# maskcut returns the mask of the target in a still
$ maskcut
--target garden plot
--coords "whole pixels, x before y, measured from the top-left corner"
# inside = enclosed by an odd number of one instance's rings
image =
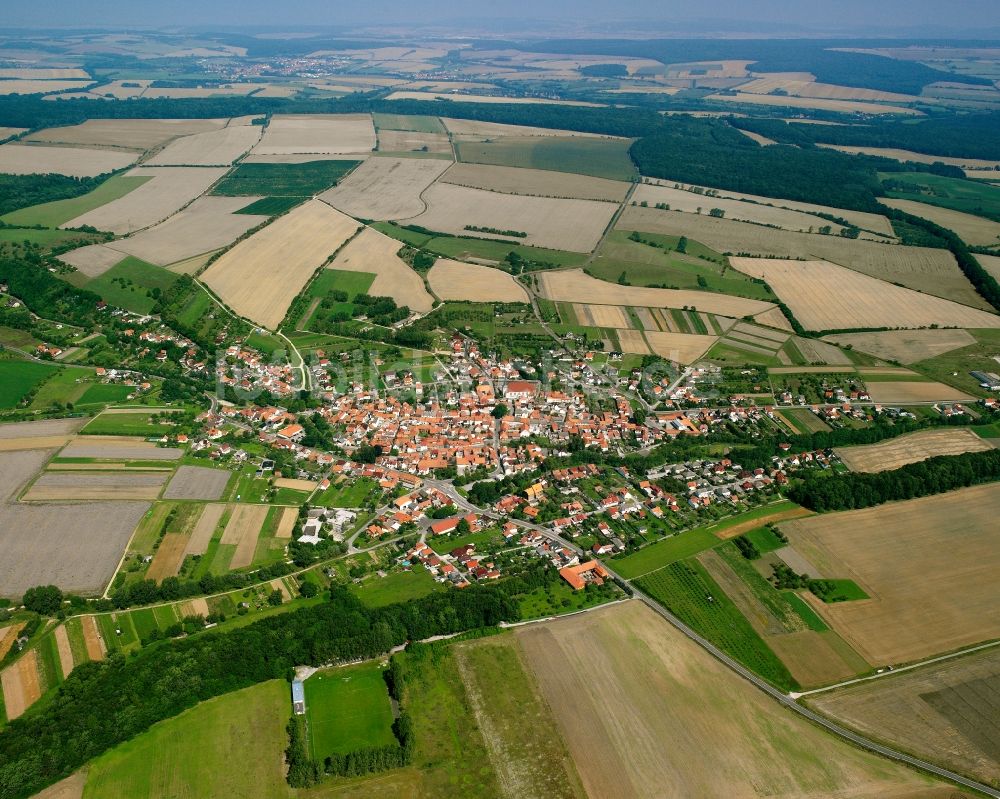
[[[521,195],[620,202],[625,198],[629,185],[624,182],[564,172],[469,163],[455,163],[441,178],[440,182],[509,194]]]
[[[428,210],[406,221],[429,229],[459,235],[509,240],[513,242],[578,252],[593,251],[617,209],[615,205],[603,202],[518,196],[448,184],[438,183],[429,187],[422,195]],[[491,232],[469,231],[469,226],[502,231],[516,231],[526,235],[513,237]]]
[[[452,153],[452,144],[445,133],[388,130],[383,129],[378,132],[378,147],[380,152],[420,152],[436,154],[446,154],[450,157]]]
[[[709,211],[717,209],[724,212],[725,218],[771,226],[790,231],[811,232],[829,224],[832,234],[839,235],[844,228],[819,217],[803,212],[725,197],[709,196],[664,185],[643,184],[638,186],[632,196],[631,201],[650,205],[667,204],[671,211],[709,215]]]
[[[734,257],[729,260],[733,267],[746,274],[765,280],[789,307],[802,325],[809,330],[831,330],[872,327],[928,327],[935,325],[954,327],[1000,327],[1000,317],[939,298],[896,286],[832,263],[820,261],[793,261],[772,259]]]
[[[49,128],[30,134],[26,140],[73,145],[90,145],[145,150],[162,145],[175,138],[221,129],[226,125],[227,119],[92,119],[77,125]]]
[[[137,157],[134,153],[71,147],[51,146],[11,143],[0,145],[0,173],[17,174],[39,174],[54,173],[75,177],[92,177],[125,168],[134,162]]]
[[[77,437],[59,454],[63,458],[84,458],[155,461],[162,460],[178,460],[183,454],[185,450],[175,447],[162,447],[153,442],[126,436],[85,435]]]
[[[123,197],[99,207],[73,219],[60,227],[67,228],[88,225],[120,235],[134,232],[162,221],[207,191],[209,187],[225,174],[226,169],[206,167],[139,167],[129,172],[128,176],[152,178]]]
[[[126,238],[113,241],[105,245],[92,245],[84,250],[101,247],[137,257],[148,263],[164,266],[186,260],[227,246],[251,229],[267,221],[268,216],[236,213],[241,209],[261,198],[255,197],[204,196],[197,199],[187,207],[159,224]],[[82,251],[77,249],[61,259],[78,265],[67,258]]]
[[[682,364],[690,364],[702,357],[717,340],[716,336],[667,332],[647,331],[645,335],[653,352],[660,356]]]
[[[835,334],[824,338],[841,346],[850,346],[858,350],[880,358],[905,364],[911,364],[940,355],[976,343],[975,338],[965,330],[957,329],[930,329],[910,331],[904,330],[860,333]]]
[[[320,198],[334,207],[354,217],[377,221],[413,217],[425,211],[427,207],[422,198],[423,193],[449,166],[451,162],[440,159],[426,159],[379,157],[371,157],[336,186],[323,193]]]
[[[887,205],[915,216],[921,217],[953,231],[967,244],[984,246],[1000,244],[1000,223],[978,216],[907,199],[880,198],[880,201]]]
[[[18,719],[42,695],[41,682],[38,667],[38,650],[32,649],[17,661],[0,672],[0,684],[3,694],[5,713],[8,720]]]
[[[276,329],[280,324],[290,304],[316,270],[324,264],[357,229],[358,223],[318,200],[311,200],[293,210],[238,244],[213,263],[201,278],[234,311],[265,327]]]
[[[145,578],[159,582],[168,577],[173,577],[177,575],[183,562],[189,536],[182,533],[171,532],[164,535],[146,572]]]
[[[367,114],[346,114],[342,115],[273,115],[260,142],[253,150],[255,155],[284,155],[293,154],[338,155],[372,152],[376,145],[376,136],[371,117]]]
[[[920,431],[876,444],[836,448],[835,453],[850,470],[858,472],[875,473],[896,469],[908,464],[922,461],[932,457],[957,455],[968,452],[986,451],[993,447],[969,429],[946,429]]]
[[[229,471],[215,468],[186,465],[182,465],[177,470],[166,487],[163,495],[164,499],[207,500],[217,500],[221,498],[231,475]]]
[[[432,310],[433,299],[427,291],[421,278],[408,264],[400,259],[397,254],[401,246],[399,242],[371,228],[366,227],[340,251],[329,265],[330,269],[368,273],[376,276],[368,291],[371,296],[391,296],[399,306],[407,306],[414,311],[422,313]]]
[[[149,507],[149,502],[92,502],[76,504],[27,505],[13,502],[22,486],[44,466],[52,451],[6,452],[0,460],[0,550],[0,594],[19,598],[28,587],[53,583],[66,591],[90,594],[101,592],[110,580],[135,526]]]
[[[542,294],[550,300],[577,303],[590,303],[596,296],[611,304],[627,306],[640,306],[652,308],[672,308],[697,307],[700,311],[738,318],[763,312],[775,307],[770,303],[707,292],[626,286],[599,280],[588,275],[579,269],[539,272],[537,279]]]
[[[959,269],[954,257],[946,250],[924,248],[848,239],[842,237],[784,231],[732,220],[714,218],[706,215],[672,213],[656,209],[628,206],[616,226],[620,229],[688,237],[723,253],[747,253],[780,259],[794,258],[829,261],[866,275],[984,310],[990,308]]]
[[[98,500],[151,500],[157,497],[166,480],[166,475],[159,473],[117,473],[102,471],[98,473],[70,472],[44,472],[23,496],[22,500],[28,502]]]
[[[155,155],[147,162],[150,166],[229,166],[238,158],[247,152],[260,140],[262,127],[244,124],[229,126],[219,130],[195,134],[176,139]]]
[[[869,509],[825,514],[781,524],[794,549],[817,569],[816,577],[853,579],[871,598],[830,604],[809,600],[816,611],[869,662],[875,665],[896,664],[912,661],[1000,637],[1000,610],[996,602],[996,575],[1000,566],[1000,550],[996,546],[996,519],[1000,509],[1000,485],[989,484],[908,501],[888,503]]]
[[[226,509],[226,504],[208,504],[203,507],[200,515],[195,523],[191,534],[186,543],[184,555],[203,555],[206,551]]]
[[[427,278],[433,293],[443,300],[449,300],[479,302],[529,302],[527,291],[511,275],[498,269],[441,258],[439,258],[428,273]]]

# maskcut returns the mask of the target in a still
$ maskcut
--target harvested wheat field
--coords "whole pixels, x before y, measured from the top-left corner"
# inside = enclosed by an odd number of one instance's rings
[[[0,451],[7,451],[19,449],[31,449],[48,448],[64,445],[89,419],[54,419],[48,420],[0,424]]]
[[[896,235],[888,218],[881,214],[871,213],[785,199],[745,193],[693,184],[677,183],[680,189],[697,192],[703,194],[709,192],[720,197],[802,212],[811,215],[826,214],[843,219],[863,230],[871,231],[887,239],[896,239]],[[647,182],[656,185],[672,187],[676,182],[657,179],[643,178]]]
[[[226,509],[226,504],[205,504],[194,526],[183,555],[201,555],[205,553]]]
[[[723,666],[640,602],[634,601],[561,620],[519,628],[515,636],[555,717],[588,795],[665,799],[672,797],[723,797],[739,799],[758,797],[865,799],[875,796],[902,799],[946,799],[955,793],[924,776],[847,745],[787,711]]]
[[[441,178],[440,182],[509,194],[574,199],[600,200],[620,203],[625,197],[630,185],[619,181],[564,172],[467,163],[455,163]]]
[[[602,104],[581,101],[559,100],[552,100],[541,98],[519,97],[502,97],[494,95],[459,94],[400,90],[393,92],[384,99],[389,100],[408,100],[427,101],[442,100],[454,102],[464,102],[494,104],[542,104],[568,106],[597,107],[603,107]]]
[[[358,228],[358,223],[315,198],[299,206],[238,244],[214,262],[202,276],[202,280],[234,311],[267,328],[276,329],[280,324],[290,304],[316,270],[322,266]]]
[[[358,218],[380,221],[416,216],[426,210],[426,205],[421,198],[423,193],[449,166],[451,162],[441,159],[426,159],[379,157],[371,157],[335,186],[319,196],[333,207]]]
[[[93,119],[77,125],[49,128],[30,134],[27,140],[74,145],[93,145],[131,149],[144,150],[159,146],[177,137],[222,129],[226,125],[227,119]]]
[[[264,505],[240,505],[235,508],[223,533],[220,543],[224,545],[229,544],[235,544],[236,548],[229,564],[229,569],[239,569],[251,565],[255,551],[259,534],[268,513],[269,507]]]
[[[741,252],[783,259],[823,260],[849,268],[853,271],[976,308],[988,310],[989,306],[959,269],[954,257],[946,250],[886,244],[871,241],[846,239],[842,237],[777,230],[747,223],[701,215],[682,214],[631,206],[626,209],[617,225],[618,229],[637,230],[676,236],[685,235],[723,253]]]
[[[4,658],[18,639],[20,630],[24,627],[25,622],[18,623],[0,627],[0,661]]]
[[[88,435],[76,437],[60,454],[62,458],[87,458],[133,460],[177,460],[183,455],[184,450],[176,447],[161,447],[157,443],[133,437]]]
[[[905,364],[910,364],[937,356],[975,343],[974,337],[963,329],[929,329],[909,331],[905,330],[862,333],[835,334],[823,338],[841,346],[851,346],[855,349],[886,360],[896,361]]]
[[[646,331],[646,338],[654,353],[668,359],[685,365],[694,362],[704,355],[717,340],[716,336],[663,332]]]
[[[97,500],[137,500],[156,499],[166,480],[166,475],[161,473],[113,473],[109,472],[91,473],[75,472],[71,473],[47,472],[41,475],[23,496],[21,500],[31,502]]]
[[[262,127],[247,124],[229,126],[219,130],[190,135],[173,141],[147,162],[151,166],[228,166],[256,145],[261,135]]]
[[[900,381],[893,380],[889,381],[867,381],[868,390],[872,400],[879,403],[902,404],[913,402],[970,402],[975,399],[966,393],[945,384],[933,381]]]
[[[0,80],[0,96],[17,94],[26,95],[40,93],[47,93],[86,89],[96,82],[89,78],[84,80],[49,80],[27,79],[12,79]]]
[[[64,679],[70,675],[74,665],[72,652],[65,624],[59,624],[54,631],[53,635],[56,642],[59,664],[62,675]]]
[[[820,340],[795,336],[793,342],[801,354],[812,364],[825,364],[850,366],[852,362],[848,354],[832,344]]]
[[[925,460],[932,457],[990,450],[992,446],[968,429],[957,428],[953,429],[941,429],[920,431],[876,444],[838,448],[834,451],[851,471],[874,473],[896,469],[904,465]]]
[[[285,508],[280,519],[275,533],[275,537],[281,539],[290,539],[293,532],[298,515],[297,509],[293,508]]]
[[[810,330],[831,330],[870,327],[927,327],[934,325],[953,327],[1000,327],[1000,317],[939,298],[897,286],[828,262],[731,257],[730,263],[737,270],[764,280],[790,308],[803,327]]]
[[[497,123],[462,119],[442,118],[442,122],[450,133],[457,136],[463,136],[493,138],[503,136],[581,137],[592,138],[614,138],[590,133]]]
[[[542,295],[552,300],[579,303],[590,303],[596,296],[608,303],[626,306],[640,306],[654,308],[670,308],[697,307],[700,311],[738,318],[763,312],[774,307],[771,303],[706,292],[625,286],[596,279],[578,269],[538,272],[537,279]]]
[[[529,302],[527,291],[509,274],[498,269],[441,258],[439,258],[428,273],[427,278],[432,291],[442,300],[450,300],[480,302]]]
[[[177,469],[166,488],[162,496],[166,499],[205,500],[216,500],[220,499],[233,473],[223,469],[186,465],[182,465]]]
[[[341,115],[273,115],[260,142],[252,151],[258,155],[310,154],[325,155],[337,155],[372,152],[376,145],[376,136],[371,117],[367,114],[345,114]]]
[[[816,600],[809,602],[825,621],[873,665],[900,664],[1000,637],[1000,606],[996,601],[996,576],[1000,567],[1000,549],[996,545],[996,519],[1000,509],[1000,485],[990,484],[907,501],[888,503],[874,508],[826,514],[781,524],[794,550],[815,566],[819,577],[852,579],[872,598],[828,604]]]
[[[708,215],[711,209],[720,209],[725,212],[725,218],[777,227],[789,231],[812,232],[825,225],[830,225],[832,234],[838,235],[844,228],[819,217],[800,211],[743,201],[726,197],[712,197],[663,185],[655,185],[643,183],[637,187],[632,196],[634,202],[646,202],[651,206],[665,202],[673,212],[698,213]]]
[[[865,682],[808,698],[808,705],[852,728],[937,764],[993,785],[1000,784],[1000,716],[996,711],[1000,697],[1000,649],[995,647],[968,656]]]
[[[369,273],[377,275],[368,292],[371,296],[388,296],[393,298],[399,306],[407,306],[413,311],[421,313],[431,310],[434,300],[427,291],[421,278],[408,264],[400,259],[397,254],[402,245],[397,241],[371,228],[366,227],[338,253],[336,258],[328,265],[332,269]]]
[[[925,203],[903,199],[881,198],[881,202],[889,206],[931,221],[954,232],[968,244],[986,246],[1000,244],[1000,223],[981,217]]]
[[[643,331],[631,329],[617,329],[615,332],[619,342],[621,352],[635,354],[648,354],[650,351],[642,332]]]
[[[90,615],[81,616],[81,623],[88,657],[91,661],[102,660],[106,653],[106,647],[104,642],[99,633],[96,622],[94,617]]]
[[[173,577],[177,575],[184,560],[186,547],[190,536],[182,533],[170,532],[164,535],[148,568],[145,577],[158,583],[168,577]]]
[[[109,242],[106,247],[122,254],[132,255],[148,263],[164,266],[186,260],[227,246],[254,227],[267,221],[268,216],[235,213],[260,198],[246,197],[203,196],[197,199],[186,208],[159,224],[126,238]],[[77,250],[67,255],[81,252]]]
[[[203,597],[198,597],[182,604],[182,612],[184,616],[198,616],[207,617],[211,612],[208,605],[207,599]]]
[[[378,147],[380,152],[422,152],[438,154],[446,154],[450,157],[452,153],[452,147],[447,135],[443,133],[387,130],[378,131]]]
[[[603,202],[518,196],[446,184],[438,183],[429,187],[422,196],[427,205],[427,212],[406,221],[436,231],[477,237],[509,239],[519,243],[579,252],[589,252],[596,246],[617,208],[614,204]],[[468,230],[469,226],[516,231],[527,234],[523,237],[507,237],[493,233]]]
[[[110,269],[126,257],[123,252],[101,244],[91,244],[69,251],[58,256],[59,260],[73,267],[82,274],[92,278],[97,277]]]
[[[18,718],[41,697],[41,688],[38,670],[37,650],[31,649],[17,661],[0,672],[0,682],[2,686],[5,711],[8,721]]]
[[[573,307],[574,313],[580,323],[588,326],[614,328],[631,328],[630,318],[622,306],[574,303]]]
[[[61,226],[65,228],[87,225],[120,235],[137,231],[163,221],[206,191],[214,183],[225,174],[225,169],[208,167],[139,167],[129,172],[128,176],[152,178],[125,196],[85,213]]]
[[[28,128],[19,128],[3,126],[0,126],[0,141],[13,137],[26,132]]]
[[[948,165],[971,169],[988,169],[992,170],[999,165],[1000,161],[984,160],[980,159],[931,155],[908,150],[889,148],[846,146],[829,144],[819,144],[816,146],[832,149],[851,154],[864,154],[893,159],[904,162],[910,161],[918,163],[929,164],[940,162]]]
[[[989,256],[976,253],[975,257],[986,271],[996,279],[1000,281],[1000,256]]]
[[[923,116],[923,112],[903,106],[860,101],[805,97],[783,96],[738,92],[732,95],[713,94],[704,99],[729,103],[751,104],[787,108],[796,108],[829,111],[851,114],[866,114],[873,115],[890,114],[912,116]]]
[[[738,91],[766,95],[781,90],[792,96],[825,99],[866,101],[871,102],[908,103],[917,102],[922,98],[916,96],[869,89],[841,86],[800,79],[794,75],[770,74],[758,78],[740,86]]]
[[[0,145],[0,172],[12,174],[27,174],[54,173],[75,177],[91,177],[125,168],[136,160],[136,154],[120,151],[11,143]]]
[[[0,79],[12,79],[61,80],[74,79],[91,80],[90,75],[84,70],[77,68],[43,67],[0,68]]]

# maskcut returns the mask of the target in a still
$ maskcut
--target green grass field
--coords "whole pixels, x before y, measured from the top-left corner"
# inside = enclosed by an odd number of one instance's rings
[[[848,579],[824,579],[820,582],[828,584],[832,584],[832,589],[828,592],[817,593],[814,589],[813,593],[825,602],[830,603],[852,601],[870,598],[868,594],[852,580]]]
[[[435,582],[432,575],[420,565],[409,571],[393,571],[383,578],[376,576],[367,577],[360,585],[351,583],[350,589],[362,602],[372,607],[379,607],[420,598],[438,590],[444,590],[443,586]]]
[[[281,753],[287,744],[285,728],[291,709],[288,683],[283,680],[273,680],[204,702],[174,718],[156,724],[148,731],[106,753],[91,763],[83,796],[87,799],[204,799],[208,797],[253,797],[261,799],[286,799],[291,795],[281,765]]]
[[[86,390],[77,401],[77,404],[97,404],[112,403],[124,401],[127,397],[134,389],[133,387],[115,384],[95,384],[88,385]]]
[[[313,324],[319,324],[339,313],[345,313],[352,317],[356,311],[353,299],[360,294],[367,294],[376,276],[373,273],[326,269],[307,287],[306,295],[311,301],[320,300],[320,304],[315,307],[302,324],[306,328]],[[349,298],[345,301],[323,301],[334,291],[344,291]]]
[[[332,187],[346,174],[358,165],[359,161],[341,160],[323,160],[296,164],[244,163],[239,165],[224,178],[213,190],[212,194],[228,196],[248,196],[261,195],[268,199],[278,197],[309,197]]]
[[[296,196],[268,196],[254,202],[238,210],[236,213],[251,215],[261,215],[274,216],[285,212],[296,206],[302,202],[304,198]]]
[[[313,757],[320,762],[331,754],[344,754],[365,747],[392,745],[396,740],[392,731],[393,715],[382,667],[377,663],[348,668],[337,668],[318,672],[305,681],[306,715]]]
[[[446,129],[438,117],[422,115],[410,115],[386,113],[373,113],[374,126],[378,129],[432,133],[445,133]]]
[[[925,173],[879,173],[881,180],[893,180],[908,184],[905,188],[886,191],[889,197],[913,200],[937,206],[980,216],[1000,221],[1000,187],[981,181],[951,178]]]
[[[130,256],[124,259],[102,275],[88,282],[85,288],[98,294],[109,304],[139,313],[148,313],[152,311],[155,304],[154,290],[165,290],[178,279],[179,275]]]
[[[0,408],[14,408],[30,392],[60,370],[58,366],[28,361],[0,360]]]
[[[459,162],[489,164],[575,173],[616,180],[631,181],[637,174],[628,152],[631,141],[620,139],[569,137],[506,137],[487,142],[459,142],[456,146]]]
[[[321,507],[356,508],[361,506],[365,499],[378,489],[378,485],[375,481],[368,478],[361,478],[356,481],[333,485],[315,497],[312,504]]]
[[[157,412],[145,411],[138,411],[131,413],[101,414],[93,419],[82,429],[81,433],[97,435],[123,435],[146,436],[161,435],[170,431],[172,427],[168,425],[154,423],[149,418]]]
[[[55,201],[26,208],[4,215],[0,220],[8,224],[19,225],[40,225],[50,228],[55,228],[85,213],[126,195],[152,178],[148,177],[130,177],[119,175],[110,178],[92,191],[79,197]]]
[[[96,242],[100,237],[94,234],[52,229],[39,229],[5,228],[0,230],[0,254],[13,249],[12,244],[22,244],[26,242],[45,250],[49,250],[67,245],[84,246]]]
[[[788,670],[722,590],[700,564],[694,559],[672,564],[638,580],[637,585],[697,632],[710,640],[725,652],[762,677],[784,691],[797,686]]]

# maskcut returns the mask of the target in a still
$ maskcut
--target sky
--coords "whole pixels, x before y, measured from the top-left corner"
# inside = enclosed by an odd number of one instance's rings
[[[497,19],[505,30],[521,21],[528,29],[532,20],[557,20],[564,24],[582,23],[597,33],[603,20],[617,29],[622,21],[643,19],[657,23],[660,32],[676,21],[679,31],[692,31],[692,21],[706,31],[747,29],[766,34],[771,25],[777,33],[790,27],[818,32],[850,29],[860,33],[873,25],[881,36],[894,29],[904,33],[920,29],[927,35],[961,31],[970,35],[994,35],[1000,30],[1000,0],[778,0],[627,0],[618,3],[605,0],[432,0],[416,3],[411,0],[182,0],[40,0],[30,3],[6,1],[0,26],[80,27],[248,26],[356,26],[410,22],[421,24],[458,21],[474,26],[480,20]]]

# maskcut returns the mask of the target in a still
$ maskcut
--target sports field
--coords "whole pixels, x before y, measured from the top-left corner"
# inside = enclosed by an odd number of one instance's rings
[[[318,672],[305,680],[306,715],[313,757],[320,761],[332,754],[344,754],[364,747],[389,746],[396,742],[392,729],[393,715],[382,666],[376,662],[355,667],[331,669]]]

